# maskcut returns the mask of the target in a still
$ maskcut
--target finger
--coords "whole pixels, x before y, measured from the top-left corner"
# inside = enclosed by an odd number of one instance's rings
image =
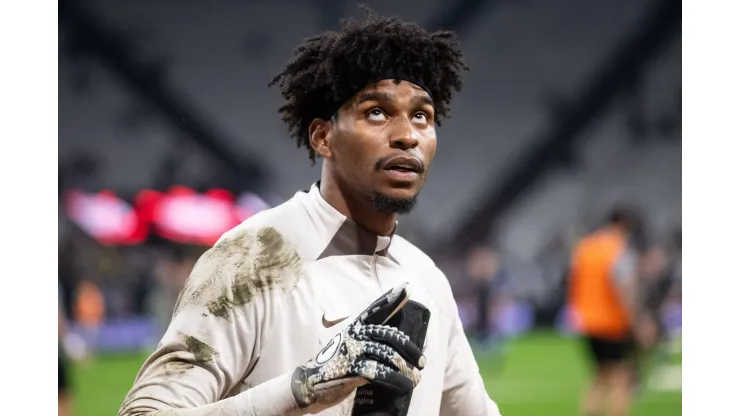
[[[384,364],[371,360],[360,360],[351,366],[350,373],[364,378],[368,380],[373,384],[382,386],[389,389],[400,393],[404,393],[412,390],[417,385],[420,380],[421,376],[418,370],[413,378],[404,375]]]
[[[390,346],[373,341],[364,342],[363,349],[363,356],[370,359],[386,365],[406,376],[413,379],[417,371],[412,364],[408,362],[397,352],[392,348]]]
[[[368,324],[384,324],[394,316],[403,306],[408,300],[410,296],[410,289],[408,283],[403,283],[396,286],[392,289],[384,294],[376,300],[364,311],[359,315],[358,320],[363,323]]]
[[[395,328],[389,326],[373,325],[358,325],[350,329],[355,337],[359,339],[364,339],[376,341],[389,345],[403,357],[407,361],[419,368],[424,368],[425,364],[425,358],[422,352],[418,346],[410,340],[410,338],[401,331]]]
[[[360,376],[356,376],[352,377],[344,378],[319,383],[314,386],[314,401],[318,403],[331,405],[339,402],[351,394],[353,390],[354,390],[369,383],[369,380]]]

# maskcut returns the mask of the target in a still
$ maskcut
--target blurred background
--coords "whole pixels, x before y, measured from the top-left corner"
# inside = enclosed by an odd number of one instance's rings
[[[399,232],[433,256],[451,282],[489,390],[505,415],[577,415],[579,395],[591,371],[583,348],[567,324],[566,297],[569,259],[574,243],[599,226],[615,203],[638,206],[649,224],[640,245],[640,277],[665,330],[644,369],[635,415],[679,415],[681,406],[681,2],[653,0],[365,0],[376,12],[415,21],[430,30],[451,29],[458,33],[472,71],[465,78],[466,89],[454,99],[451,118],[438,130],[439,150],[416,212],[402,219]],[[59,0],[59,260],[60,320],[77,341],[66,343],[78,356],[70,376],[75,415],[115,415],[142,362],[167,326],[179,290],[196,260],[223,232],[262,210],[281,203],[319,178],[320,164],[311,168],[305,149],[296,149],[278,115],[279,93],[266,87],[300,40],[319,31],[337,28],[341,17],[359,14],[354,0],[312,0],[151,2]]]

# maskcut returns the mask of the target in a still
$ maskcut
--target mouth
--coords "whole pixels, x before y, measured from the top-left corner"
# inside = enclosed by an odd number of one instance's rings
[[[387,171],[394,171],[404,173],[419,173],[416,169],[410,166],[400,165],[396,166],[392,166],[385,169]]]
[[[397,182],[401,182],[410,184],[417,178],[418,174],[413,171],[397,169],[388,169],[383,171],[394,181]]]
[[[389,160],[384,167],[383,171],[389,176],[392,181],[409,184],[417,179],[417,178],[424,170],[422,162],[416,158],[403,156],[401,157],[396,157]]]
[[[404,155],[394,157],[387,161],[383,169],[386,171],[402,174],[420,174],[423,172],[424,168],[423,164],[420,159]]]

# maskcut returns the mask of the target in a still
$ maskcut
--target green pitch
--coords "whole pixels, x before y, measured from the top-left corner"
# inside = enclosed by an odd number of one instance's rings
[[[495,356],[479,356],[479,362],[488,390],[499,405],[504,416],[577,415],[578,396],[588,380],[588,367],[583,358],[580,346],[576,341],[548,333],[528,335],[510,342],[506,347],[503,361]],[[104,356],[82,368],[75,369],[74,377],[76,390],[76,416],[115,415],[143,360],[145,355]],[[665,371],[653,371],[644,394],[639,399],[634,412],[635,416],[681,416],[680,367],[675,366]]]

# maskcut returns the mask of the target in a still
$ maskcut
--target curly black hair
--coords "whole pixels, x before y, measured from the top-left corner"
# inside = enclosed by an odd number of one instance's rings
[[[442,118],[448,117],[449,105],[454,91],[459,91],[462,86],[462,72],[469,69],[464,61],[459,42],[455,34],[449,31],[428,32],[416,24],[402,21],[395,17],[380,17],[363,7],[367,14],[364,20],[350,19],[342,20],[340,31],[330,31],[304,40],[294,51],[292,58],[279,74],[274,77],[269,86],[278,85],[285,102],[278,109],[298,147],[306,147],[313,165],[316,159],[316,154],[310,143],[308,129],[314,118],[330,119],[341,105],[363,88],[382,79],[403,79],[416,81],[428,91],[434,101],[436,125],[440,124]]]

